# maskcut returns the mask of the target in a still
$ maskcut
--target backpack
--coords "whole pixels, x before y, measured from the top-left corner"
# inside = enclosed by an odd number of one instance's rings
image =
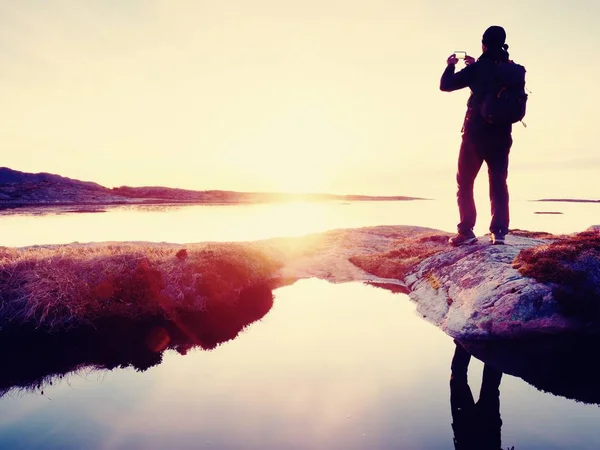
[[[524,67],[511,61],[497,63],[493,66],[488,81],[488,85],[481,103],[480,113],[488,123],[501,124],[512,124],[521,121],[524,117],[526,113],[526,105],[528,96],[525,90],[525,75],[526,71]]]

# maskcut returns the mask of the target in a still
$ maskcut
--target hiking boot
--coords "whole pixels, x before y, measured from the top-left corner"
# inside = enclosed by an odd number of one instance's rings
[[[469,231],[470,232],[463,233],[459,232],[458,234],[454,236],[449,239],[449,244],[453,246],[460,246],[473,244],[477,242],[477,238],[473,232]]]
[[[501,232],[493,232],[492,231],[490,240],[493,245],[504,245],[505,243],[505,234]]]

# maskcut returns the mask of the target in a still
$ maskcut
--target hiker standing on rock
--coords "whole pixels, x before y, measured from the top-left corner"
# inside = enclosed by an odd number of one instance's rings
[[[491,26],[484,32],[482,40],[482,54],[477,61],[472,56],[464,55],[466,67],[455,74],[455,67],[459,60],[456,53],[447,58],[447,66],[441,78],[440,87],[442,91],[449,92],[468,87],[471,91],[462,131],[462,142],[459,153],[457,178],[458,188],[457,199],[460,217],[457,234],[448,241],[455,246],[477,243],[477,239],[473,231],[476,221],[476,210],[473,191],[476,177],[484,161],[487,163],[492,217],[490,227],[492,244],[503,244],[509,227],[509,196],[507,184],[509,154],[512,143],[512,124],[521,120],[524,116],[527,97],[525,93],[525,68],[509,60],[508,48],[505,30],[499,26]]]

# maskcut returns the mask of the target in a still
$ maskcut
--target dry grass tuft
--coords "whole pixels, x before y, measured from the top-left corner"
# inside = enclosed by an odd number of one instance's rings
[[[361,255],[350,258],[350,261],[358,267],[374,275],[384,278],[389,278],[403,280],[408,273],[419,263],[426,258],[442,251],[447,250],[449,233],[437,233],[426,231],[416,234],[413,232],[404,236],[400,235],[393,245],[394,249],[385,253],[368,255]]]
[[[544,282],[557,283],[554,292],[557,300],[565,313],[591,319],[600,317],[600,232],[594,231],[588,231],[567,237],[561,237],[546,245],[526,249],[520,252],[513,265],[522,274]]]
[[[203,244],[180,246],[164,244],[119,243],[37,247],[20,249],[0,248],[0,327],[29,325],[50,330],[60,329],[92,323],[103,318],[120,317],[124,318],[163,317],[170,319],[186,311],[203,311],[212,304],[231,302],[243,289],[263,283],[281,266],[281,262],[268,257],[258,250],[239,244]]]

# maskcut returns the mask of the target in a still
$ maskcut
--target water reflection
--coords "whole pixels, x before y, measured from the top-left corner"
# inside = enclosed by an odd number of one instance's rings
[[[44,245],[77,242],[128,241],[144,241],[182,243],[210,241],[249,241],[266,239],[278,236],[296,236],[339,228],[352,228],[387,225],[413,225],[452,231],[455,227],[455,201],[450,198],[442,201],[382,202],[353,202],[347,206],[334,203],[251,204],[245,205],[137,205],[105,206],[105,214],[59,214],[61,207],[14,209],[0,212],[3,233],[0,237],[0,244],[8,246]],[[597,217],[600,204],[561,204],[562,215],[537,215],[533,213],[540,207],[536,202],[514,202],[512,206],[519,229],[542,230],[553,233],[567,233],[578,232],[590,226],[590,217]],[[484,226],[475,230],[478,235],[488,232]],[[487,213],[483,211],[480,223],[485,225]]]
[[[543,392],[589,404],[600,404],[600,367],[596,361],[596,353],[600,343],[600,337],[592,335],[562,335],[499,340],[455,341],[455,350],[451,365],[450,398],[455,450],[473,449],[490,450],[502,450],[501,434],[502,420],[500,414],[500,384],[504,373],[520,378]],[[467,372],[472,355],[484,363],[479,398],[475,400],[468,383]]]
[[[269,313],[237,338],[211,352],[194,351],[182,358],[174,351],[159,351],[164,346],[185,353],[191,344],[208,348],[240,327],[232,325],[229,332],[196,330],[191,341],[178,325],[170,324],[180,335],[152,324],[140,325],[138,332],[125,333],[126,324],[100,330],[102,336],[93,341],[92,333],[69,341],[67,346],[20,346],[11,355],[0,337],[2,386],[31,386],[40,379],[45,394],[7,395],[0,400],[0,448],[58,448],[66,450],[153,449],[301,449],[362,450],[413,449],[432,450],[454,448],[452,423],[459,429],[462,423],[451,415],[449,396],[455,405],[460,396],[449,392],[449,369],[455,346],[450,338],[415,314],[415,308],[408,298],[358,283],[333,285],[321,280],[303,280],[275,291],[276,299],[272,309],[270,291],[252,297],[259,314],[244,315],[246,323],[265,310]],[[504,447],[527,448],[600,448],[600,409],[537,391],[517,377],[502,375],[501,386],[502,440]],[[509,370],[518,354],[518,343],[503,350],[500,356],[481,350],[483,343],[460,342],[473,355],[467,365],[474,401],[484,410],[487,388],[481,393],[478,386],[483,374],[484,364],[501,372],[526,375],[524,371]],[[123,366],[131,368],[95,376],[93,371],[50,386],[43,385],[44,376],[58,374],[74,368],[106,368]],[[152,364],[156,365],[142,374],[133,372]],[[454,363],[455,373],[467,364]],[[10,373],[20,384],[8,383]],[[43,369],[31,360],[44,360]],[[530,348],[543,348],[541,340]]]
[[[503,374],[488,364],[484,365],[481,387],[478,402],[475,401],[468,383],[467,373],[471,355],[464,349],[460,343],[455,342],[456,346],[451,365],[450,398],[452,417],[452,427],[454,434],[454,445],[456,450],[501,450],[501,428],[502,422],[500,414],[499,388]]]
[[[489,341],[461,341],[461,345],[470,353],[487,364],[505,373],[521,378],[539,390],[585,403],[600,404],[600,367],[597,363],[597,350],[600,346],[600,336],[582,334],[578,335],[546,336],[534,338],[512,339]]]
[[[183,355],[195,347],[210,351],[222,343],[233,339],[247,326],[267,314],[273,305],[273,294],[270,286],[258,286],[244,290],[238,298],[230,299],[203,311],[172,317],[168,320],[163,318],[137,320],[113,318],[98,323],[93,327],[81,327],[64,332],[51,334],[34,330],[0,334],[0,359],[3,367],[0,373],[0,397],[14,390],[39,390],[72,372],[88,369],[98,369],[133,368],[140,372],[161,363],[164,351],[172,349]]]

